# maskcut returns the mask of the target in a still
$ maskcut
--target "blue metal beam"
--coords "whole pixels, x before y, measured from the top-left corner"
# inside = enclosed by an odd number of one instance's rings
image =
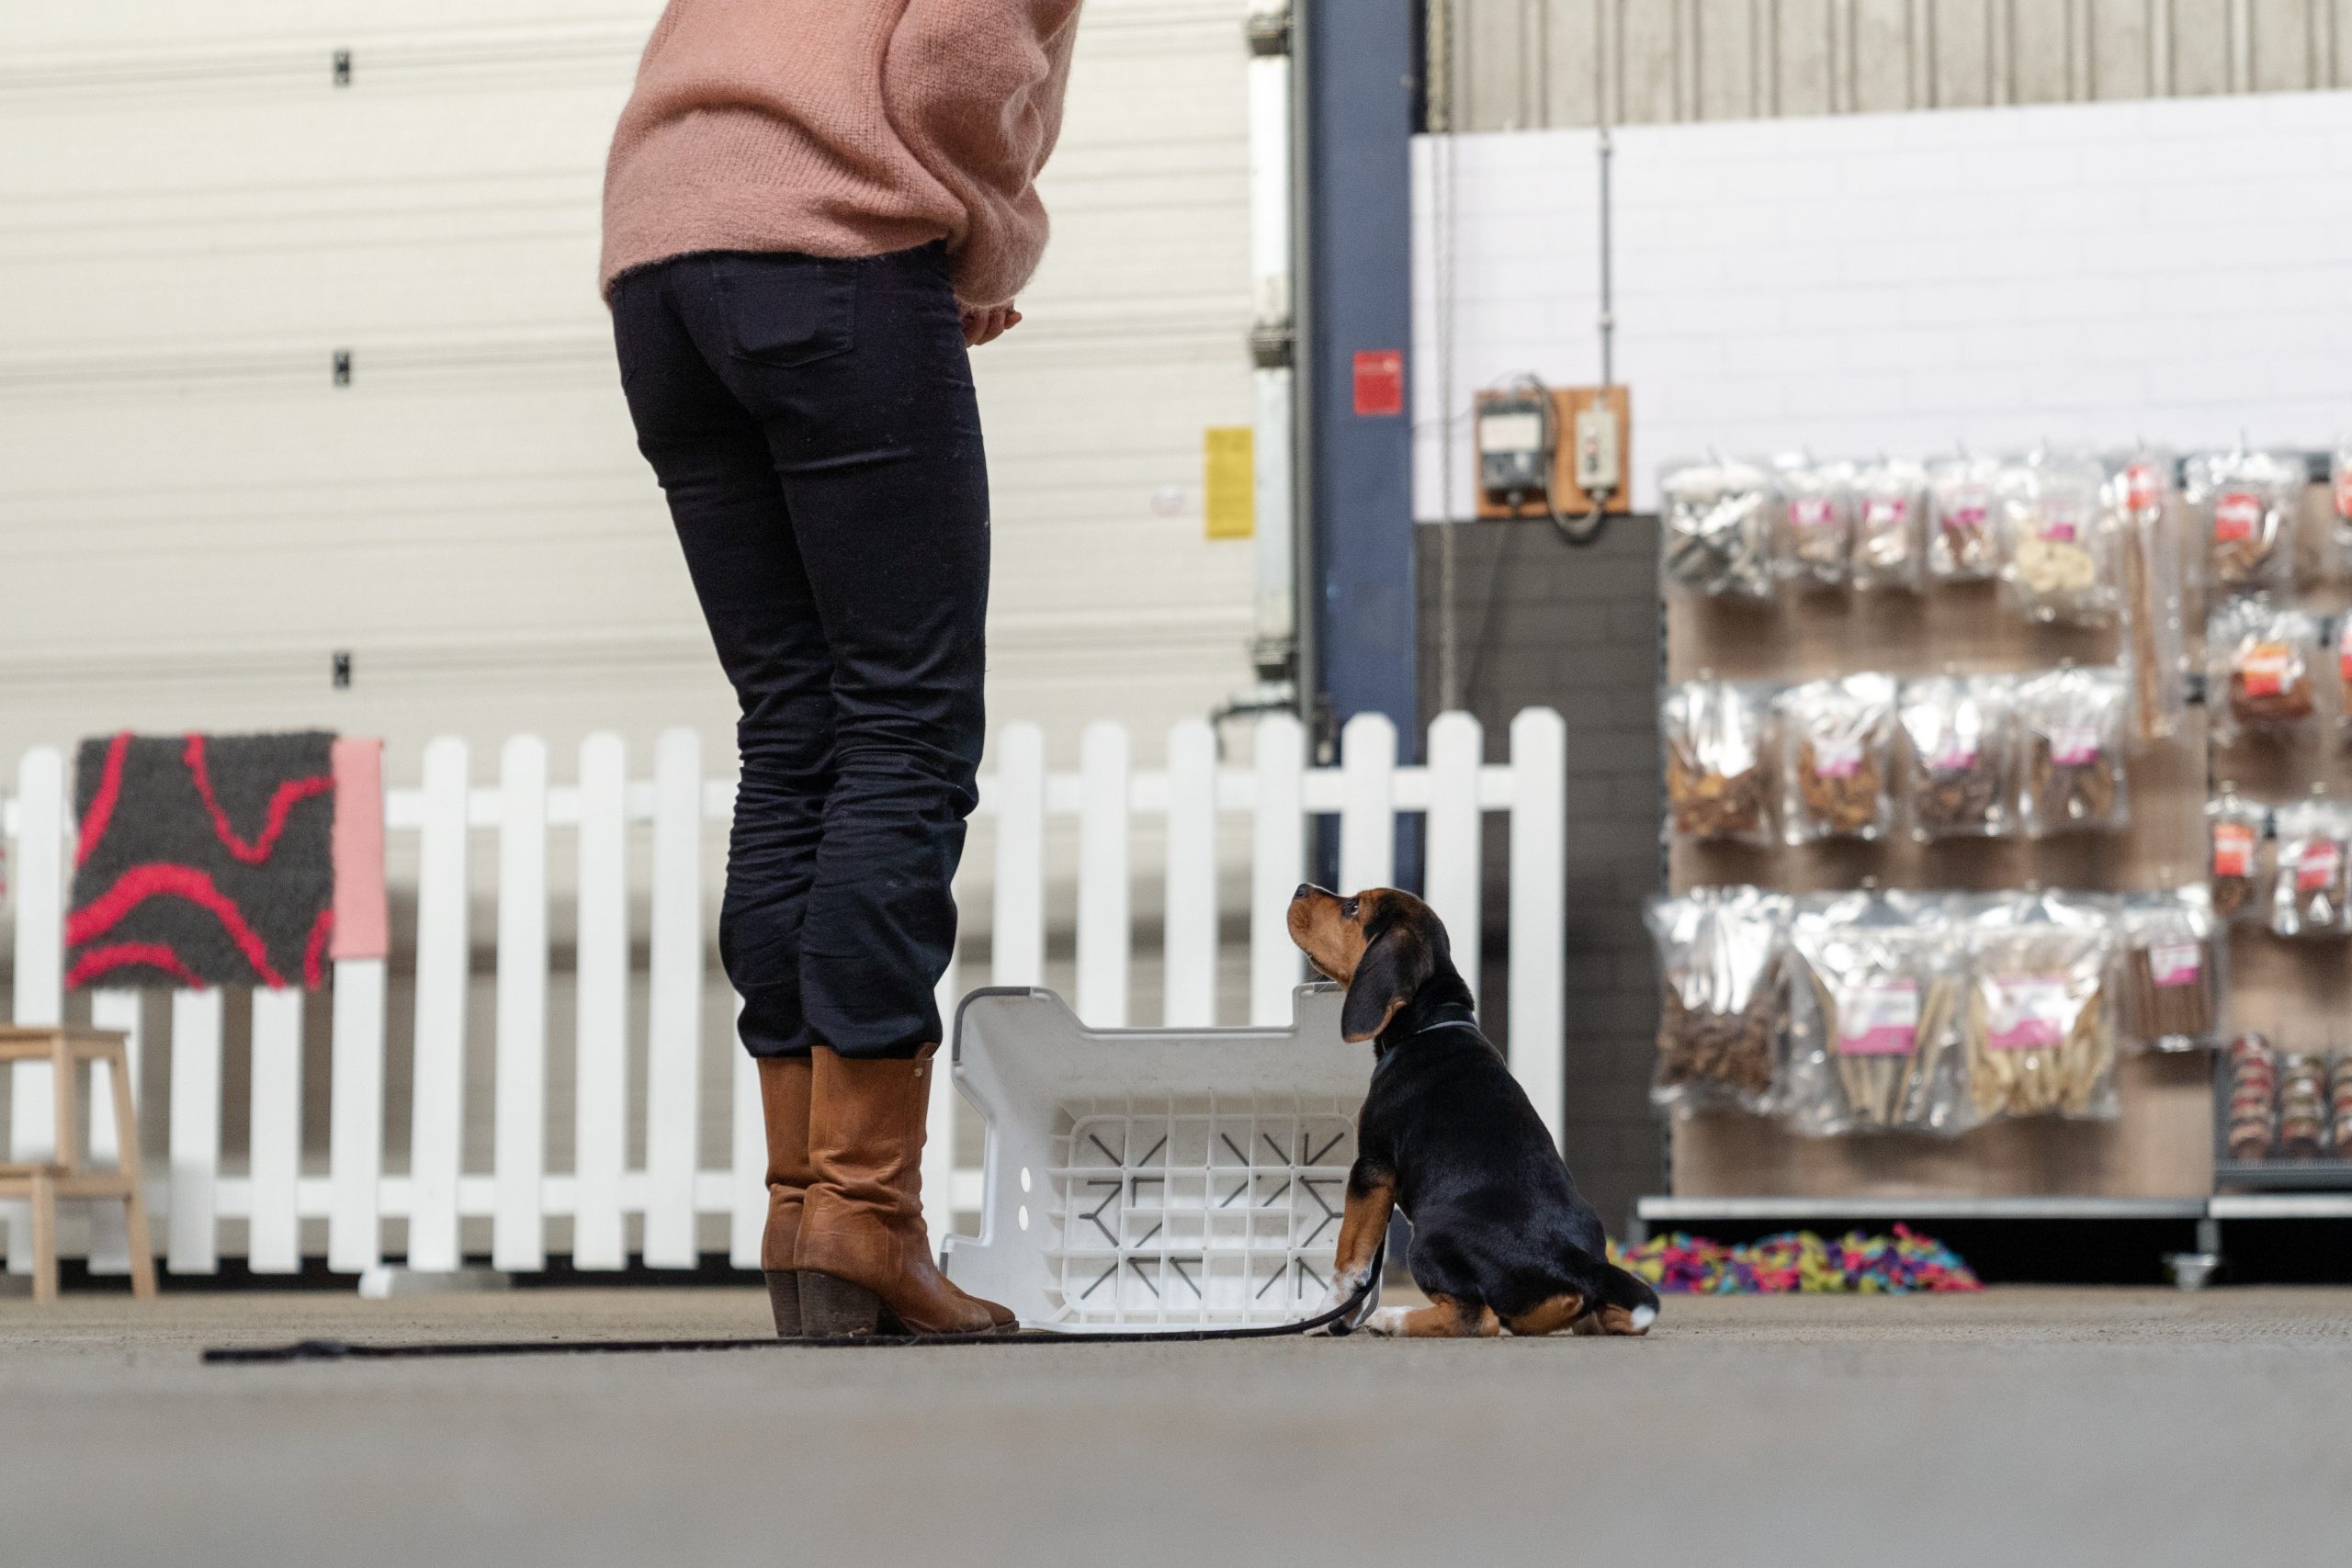
[[[1417,760],[1415,550],[1410,501],[1409,345],[1411,325],[1409,147],[1419,111],[1419,6],[1410,0],[1298,0],[1301,73],[1304,79],[1306,318],[1302,356],[1307,409],[1309,568],[1304,606],[1314,618],[1308,694],[1328,701],[1331,732],[1359,712],[1385,712],[1397,727],[1403,761]]]

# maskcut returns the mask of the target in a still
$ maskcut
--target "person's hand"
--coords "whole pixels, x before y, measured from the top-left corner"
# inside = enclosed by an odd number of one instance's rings
[[[986,308],[965,308],[960,314],[964,340],[969,347],[978,347],[993,341],[1023,320],[1022,314],[1012,304],[1007,304]]]

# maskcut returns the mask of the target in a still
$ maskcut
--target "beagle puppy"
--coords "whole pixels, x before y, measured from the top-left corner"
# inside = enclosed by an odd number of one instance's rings
[[[1578,1193],[1549,1133],[1499,1053],[1476,1026],[1472,996],[1452,964],[1447,931],[1424,901],[1399,890],[1379,887],[1346,897],[1302,884],[1288,908],[1288,931],[1318,973],[1346,987],[1340,1030],[1348,1042],[1373,1041],[1375,1065],[1359,1120],[1356,1160],[1350,1174],[1329,1307],[1345,1301],[1368,1277],[1395,1207],[1413,1224],[1412,1270],[1432,1303],[1418,1310],[1381,1307],[1364,1325],[1374,1334],[1440,1337],[1575,1333],[1640,1336],[1656,1321],[1659,1298],[1647,1283],[1607,1261],[1602,1224]]]

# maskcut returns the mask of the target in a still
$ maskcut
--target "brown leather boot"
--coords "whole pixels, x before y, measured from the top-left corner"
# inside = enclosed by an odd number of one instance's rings
[[[933,1045],[926,1045],[912,1060],[847,1060],[822,1044],[815,1047],[809,1151],[814,1172],[801,1216],[797,1250],[804,1330],[813,1337],[833,1337],[897,1331],[921,1335],[973,1334],[1013,1326],[1014,1317],[1006,1308],[970,1296],[945,1280],[933,1262],[921,1206],[920,1160],[926,1134]]]
[[[768,1158],[766,1177],[770,1202],[760,1257],[778,1337],[797,1338],[805,1333],[795,1254],[801,1227],[805,1191],[814,1178],[809,1157],[812,1068],[808,1057],[757,1059]]]

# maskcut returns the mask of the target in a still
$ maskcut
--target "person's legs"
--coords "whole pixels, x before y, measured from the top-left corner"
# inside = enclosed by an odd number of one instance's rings
[[[739,696],[741,771],[718,935],[723,965],[744,1003],[738,1033],[758,1063],[768,1156],[769,1208],[761,1253],[778,1334],[795,1337],[803,1331],[795,1256],[809,1168],[810,1035],[800,1002],[799,939],[831,781],[831,667],[763,430],[708,364],[695,331],[711,314],[696,257],[624,277],[614,298],[616,335],[626,394],[642,450],[665,491],[691,575],[723,668]]]
[[[738,400],[763,423],[831,664],[832,778],[800,939],[801,995],[814,1045],[808,1188],[796,1249],[804,1320],[810,1332],[972,1332],[1012,1323],[1010,1313],[964,1295],[937,1273],[923,1228],[919,1176],[934,1051],[943,1032],[933,991],[952,953],[956,920],[950,887],[973,805],[980,750],[989,517],[977,406],[943,250],[842,261],[791,256],[706,257],[726,354],[722,373]]]

